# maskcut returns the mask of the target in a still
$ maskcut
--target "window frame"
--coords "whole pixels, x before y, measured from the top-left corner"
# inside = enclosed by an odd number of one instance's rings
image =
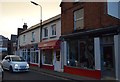
[[[74,14],[74,30],[79,30],[84,28],[84,14],[84,8],[79,8],[81,9],[75,10],[73,16]],[[83,11],[83,12],[79,12],[82,13],[83,13],[82,17],[78,18],[76,16],[77,12],[81,11],[79,10]],[[78,21],[82,21],[83,22],[81,26],[83,27],[78,28],[76,24]]]
[[[44,27],[43,30],[43,38],[48,38],[48,27]],[[47,33],[47,34],[46,35],[46,33]]]
[[[35,32],[32,32],[32,38],[31,42],[34,42],[35,40]]]
[[[68,48],[67,53],[69,53],[67,56],[67,61],[66,59],[67,65],[68,66],[80,68],[91,69],[93,69],[91,70],[95,69],[95,61],[94,46],[94,40],[92,36],[91,38],[85,39],[69,40],[68,43],[67,50]],[[88,63],[89,60],[92,60],[91,63]]]
[[[27,35],[23,35],[23,43],[25,43],[26,39],[25,40],[26,36]]]
[[[54,25],[51,25],[51,37],[57,36],[56,35],[56,24],[52,24]]]

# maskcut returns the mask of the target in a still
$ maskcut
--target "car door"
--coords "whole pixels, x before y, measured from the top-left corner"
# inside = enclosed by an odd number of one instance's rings
[[[10,57],[6,57],[3,61],[3,67],[9,69],[10,63]]]

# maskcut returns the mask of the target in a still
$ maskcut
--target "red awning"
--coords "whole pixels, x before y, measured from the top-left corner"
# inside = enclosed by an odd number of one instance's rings
[[[41,42],[40,42],[38,47],[41,49],[59,49],[60,47],[60,45],[61,41],[59,40],[51,40],[53,41]]]

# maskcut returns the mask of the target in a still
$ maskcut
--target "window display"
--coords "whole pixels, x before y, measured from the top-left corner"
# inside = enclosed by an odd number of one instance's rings
[[[43,53],[43,58],[44,64],[53,64],[52,60],[53,56],[52,54],[52,50],[44,50]]]
[[[90,39],[76,40],[72,40],[67,43],[69,43],[68,47],[69,45],[69,53],[68,51],[69,55],[68,53],[67,64],[68,66],[79,67],[83,68],[94,69],[95,65],[94,67],[94,44],[93,46],[94,43],[93,38],[88,38]]]

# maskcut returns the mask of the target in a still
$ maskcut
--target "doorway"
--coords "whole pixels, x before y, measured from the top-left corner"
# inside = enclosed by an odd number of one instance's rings
[[[60,50],[59,49],[55,51],[56,53],[55,58],[55,62],[54,69],[55,71],[59,71],[60,73],[61,69],[61,61]]]
[[[114,47],[113,45],[105,45],[103,46],[103,50],[102,63],[102,72],[103,78],[110,79],[114,79],[115,77],[115,60]]]

